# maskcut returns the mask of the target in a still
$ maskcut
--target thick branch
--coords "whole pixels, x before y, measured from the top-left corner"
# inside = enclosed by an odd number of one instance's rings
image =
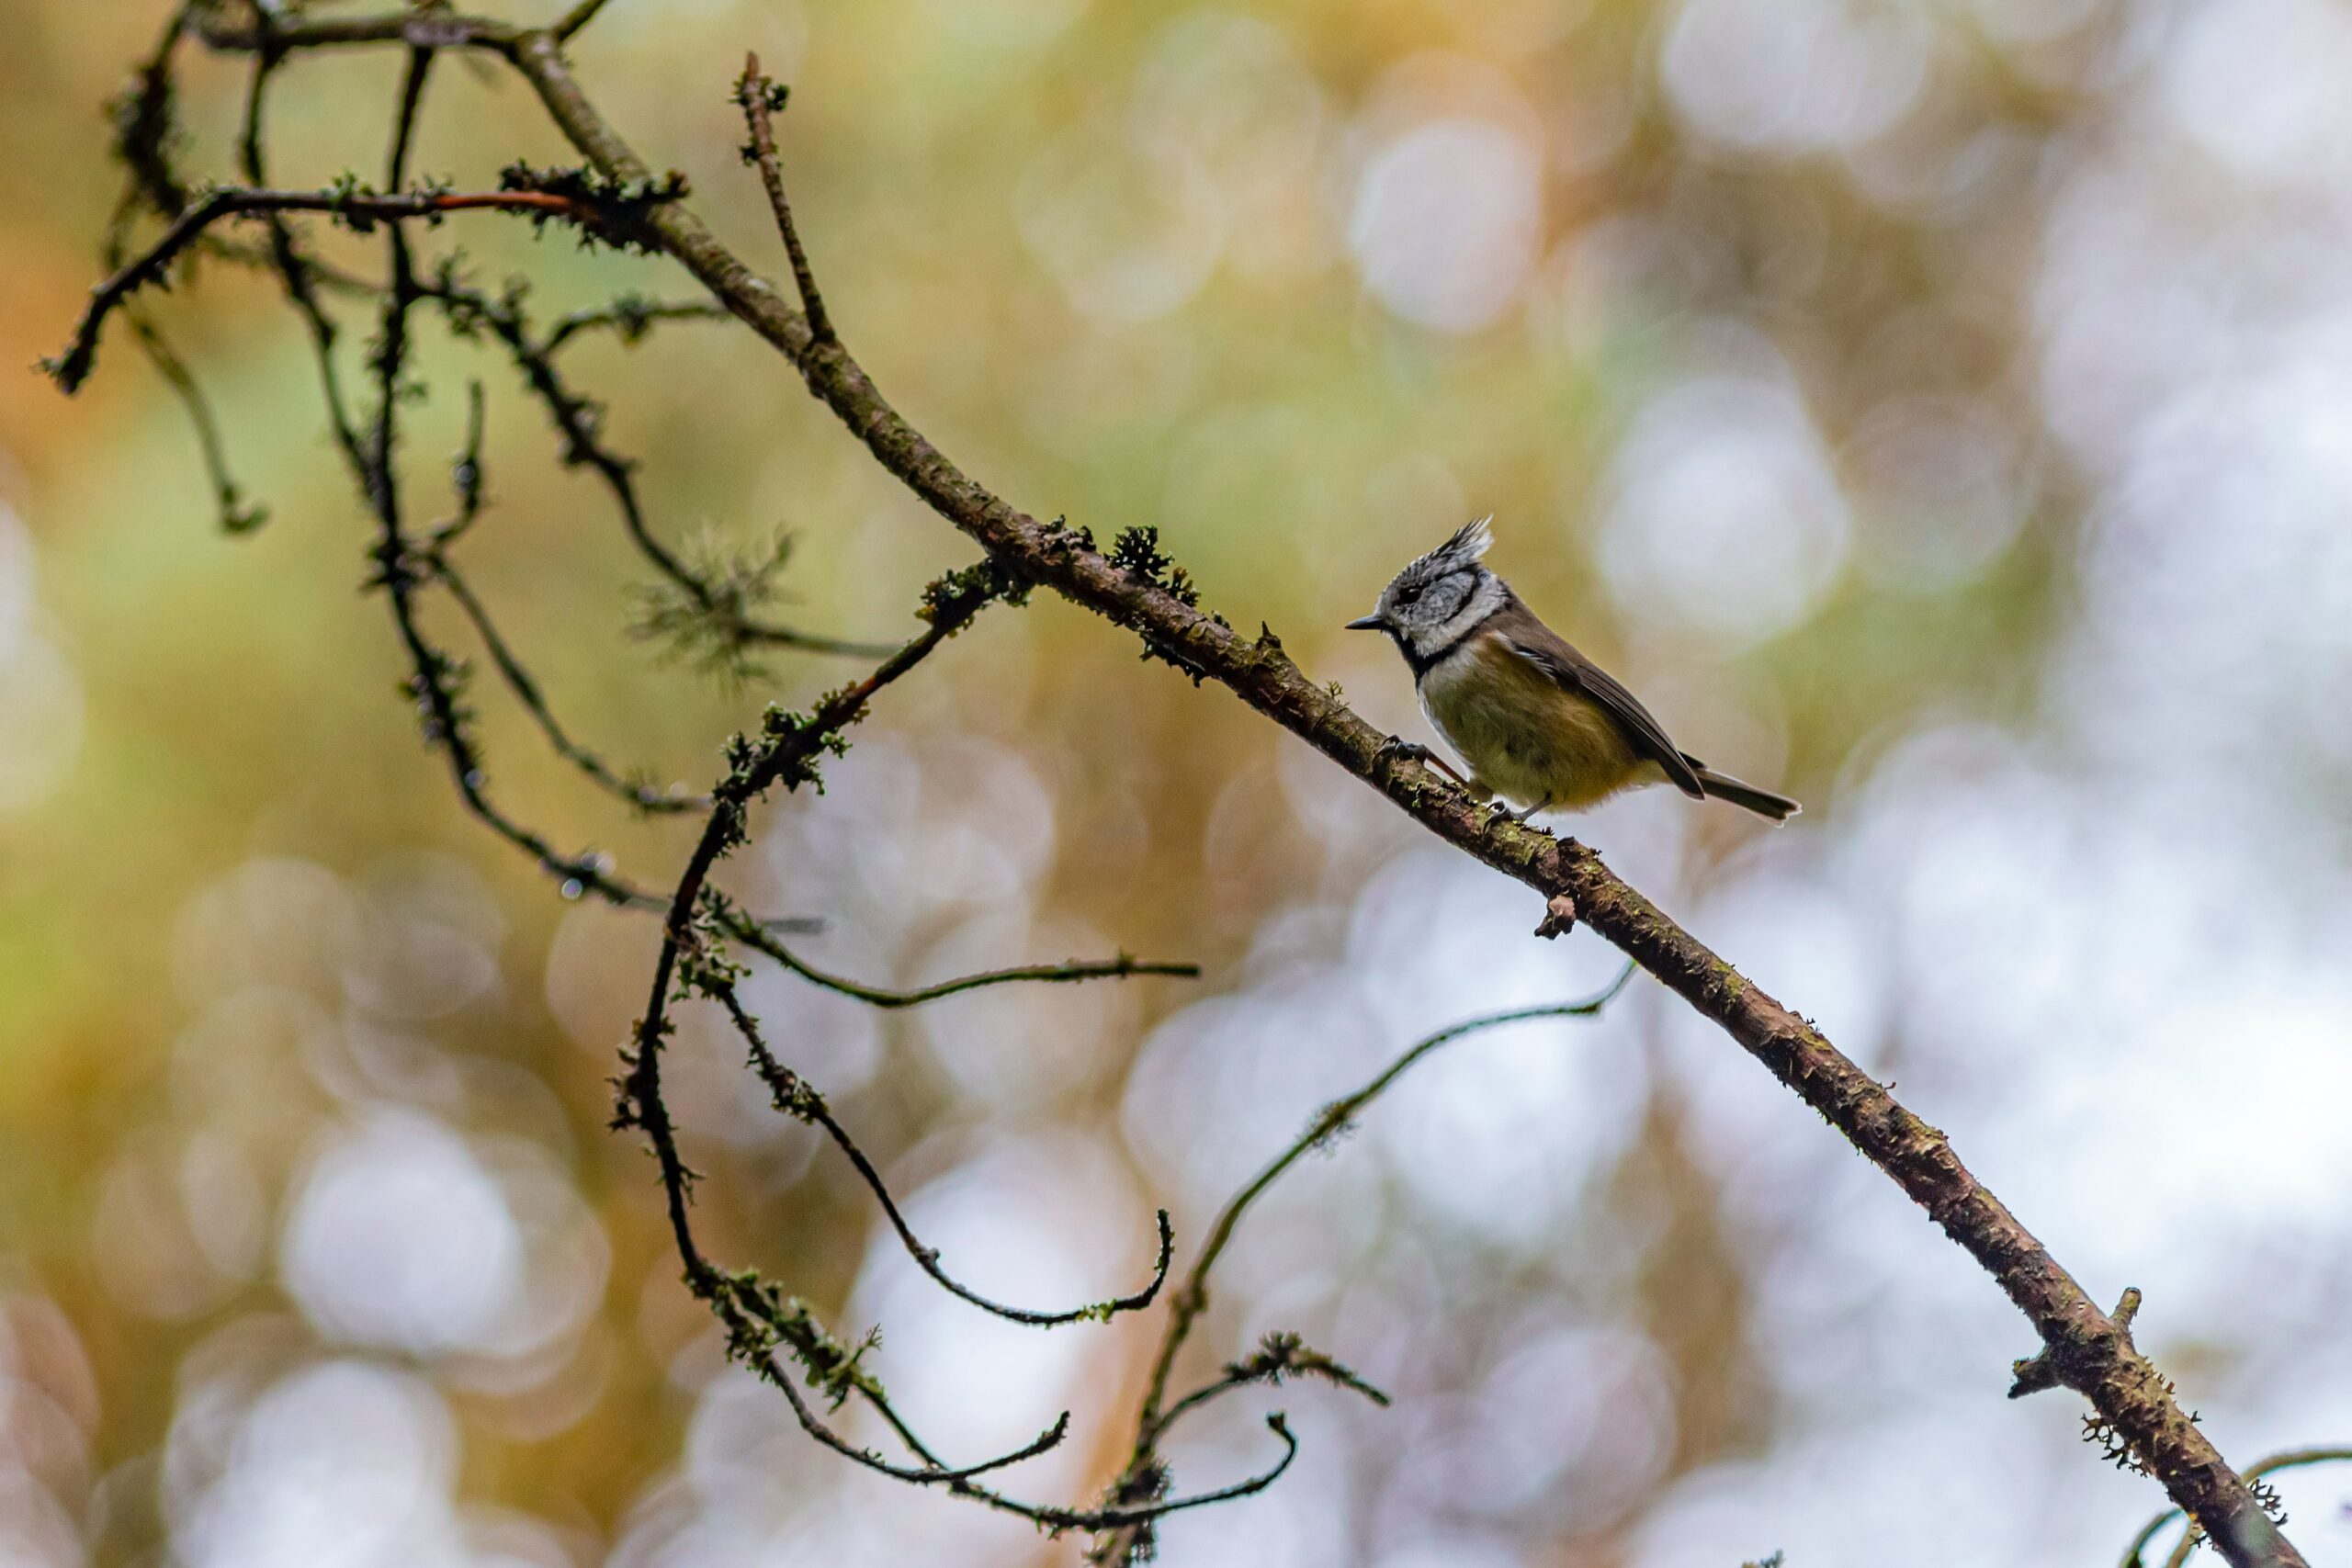
[[[2315,1465],[2352,1461],[2352,1447],[2332,1446],[2287,1450],[2268,1456],[2247,1467],[2243,1474],[2251,1484],[2278,1471]],[[2179,1509],[2170,1509],[2157,1515],[2132,1539],[2122,1560],[2121,1568],[2144,1568],[2143,1553],[2157,1535],[2168,1525],[2182,1518]],[[2165,1558],[2165,1568],[2184,1568],[2203,1536],[2193,1524],[2185,1529],[2173,1551]]]

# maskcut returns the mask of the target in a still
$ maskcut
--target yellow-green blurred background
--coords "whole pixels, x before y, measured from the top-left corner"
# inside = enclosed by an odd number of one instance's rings
[[[1321,0],[1188,6],[1063,0],[616,0],[571,52],[590,93],[726,237],[782,276],[727,89],[749,47],[795,89],[780,134],[803,231],[849,343],[915,423],[1018,505],[1097,532],[1148,522],[1237,626],[1264,623],[1377,722],[1425,738],[1394,653],[1339,631],[1407,557],[1491,510],[1498,570],[1712,761],[1804,799],[1784,831],[1658,793],[1573,825],[1619,868],[1900,1089],[2101,1298],[2143,1287],[2140,1336],[2232,1457],[2352,1435],[2352,12],[2332,0]],[[117,188],[100,109],[164,19],[161,0],[8,0],[0,21],[0,1563],[668,1565],[1071,1562],[1080,1545],[860,1474],[802,1439],[684,1294],[638,1142],[604,1131],[616,1047],[648,983],[650,920],[571,902],[467,817],[419,735],[298,324],[258,280],[213,265],[160,305],[269,525],[221,536],[180,410],[119,327],[78,400],[28,368],[66,336]],[[1398,1395],[1385,1413],[1317,1385],[1233,1400],[1171,1452],[1185,1490],[1233,1481],[1270,1457],[1260,1412],[1285,1407],[1305,1453],[1268,1494],[1168,1525],[1170,1564],[1730,1566],[2110,1562],[2158,1493],[2098,1463],[2066,1398],[2000,1399],[2028,1327],[1920,1214],[1722,1038],[1641,985],[1595,1024],[1530,1026],[1459,1044],[1276,1193],[1236,1245],[1189,1373],[1293,1327]],[[1582,994],[1614,968],[1594,937],[1536,944],[1527,893],[1450,853],[1295,742],[1078,611],[1048,602],[989,615],[885,700],[823,794],[783,803],[727,874],[748,902],[826,919],[808,957],[879,982],[1120,950],[1200,961],[1201,980],[992,991],[882,1015],[762,969],[748,990],[778,1043],[868,1142],[951,1269],[994,1294],[1052,1308],[1132,1288],[1164,1203],[1187,1254],[1222,1196],[1334,1096],[1428,1028],[1478,1010]],[[724,1032],[690,1015],[671,1074],[713,1247],[807,1295],[843,1332],[882,1327],[877,1371],[952,1459],[1012,1447],[1071,1407],[1074,1440],[1006,1478],[1024,1496],[1082,1501],[1115,1469],[1158,1317],[1039,1335],[985,1320],[917,1278],[837,1156],[769,1112]],[[828,633],[904,636],[920,585],[974,552],[899,490],[747,333],[693,321],[572,352],[668,540],[743,547],[792,529],[789,618]],[[408,453],[416,515],[438,513],[470,374],[488,389],[491,510],[461,555],[570,727],[617,761],[702,786],[725,735],[855,667],[798,655],[729,690],[626,636],[645,569],[503,361],[432,334]],[[400,63],[385,50],[296,62],[277,88],[274,176],[300,186],[379,166]],[[482,677],[492,789],[521,817],[666,886],[690,829],[636,824],[556,761]],[[527,90],[490,62],[444,61],[413,165],[469,187],[562,152]],[[686,297],[684,276],[472,215],[429,232],[492,283],[526,270],[543,318],[624,288]],[[245,64],[188,53],[189,164],[224,175]],[[2341,1478],[2280,1478],[2312,1559],[2352,1550]]]

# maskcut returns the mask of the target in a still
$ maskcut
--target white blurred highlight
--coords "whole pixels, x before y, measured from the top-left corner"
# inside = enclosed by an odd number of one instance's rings
[[[496,1166],[450,1128],[413,1111],[382,1110],[340,1134],[317,1156],[298,1193],[285,1239],[284,1271],[288,1287],[322,1330],[348,1343],[433,1355],[458,1350],[500,1359],[526,1355],[574,1331],[601,1294],[606,1260],[601,1234],[570,1186],[533,1146],[509,1143]]]
[[[1601,564],[1612,592],[1639,618],[1705,636],[1725,649],[1737,649],[1792,628],[1811,614],[1835,586],[1847,558],[1852,530],[1851,516],[1819,436],[1794,389],[1780,379],[1713,374],[1672,386],[1644,407],[1610,468],[1600,545]]]
[[[1787,153],[1854,148],[1888,130],[1913,103],[1927,79],[1935,39],[1932,26],[1917,7],[1886,0],[1684,0],[1667,34],[1661,62],[1662,78],[1672,105],[1702,134],[1731,145]]]
[[[13,510],[0,500],[0,815],[27,811],[47,801],[63,784],[80,751],[86,719],[79,678],[66,655],[35,628],[35,558],[30,536]]]
[[[1534,258],[1541,220],[1541,152],[1510,126],[1498,120],[1464,114],[1427,120],[1387,138],[1371,152],[1358,178],[1348,229],[1349,246],[1367,287],[1389,310],[1416,323],[1447,333],[1469,333],[1490,325],[1513,305]]]

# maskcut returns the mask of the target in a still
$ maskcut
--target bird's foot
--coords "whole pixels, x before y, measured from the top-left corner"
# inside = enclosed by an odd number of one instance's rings
[[[1533,934],[1548,940],[1566,934],[1575,928],[1578,911],[1573,899],[1566,892],[1553,896],[1547,904],[1545,916],[1536,928]]]
[[[1375,756],[1375,761],[1391,758],[1418,762],[1441,773],[1466,790],[1473,787],[1464,776],[1426,745],[1392,736],[1381,747]]]

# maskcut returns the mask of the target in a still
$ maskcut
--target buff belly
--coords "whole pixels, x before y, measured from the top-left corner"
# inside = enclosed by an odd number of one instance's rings
[[[1424,674],[1419,685],[1422,706],[1432,725],[1468,765],[1478,787],[1523,807],[1584,810],[1625,788],[1664,780],[1663,768],[1635,752],[1614,719],[1587,697],[1561,686],[1496,638],[1477,635]]]

